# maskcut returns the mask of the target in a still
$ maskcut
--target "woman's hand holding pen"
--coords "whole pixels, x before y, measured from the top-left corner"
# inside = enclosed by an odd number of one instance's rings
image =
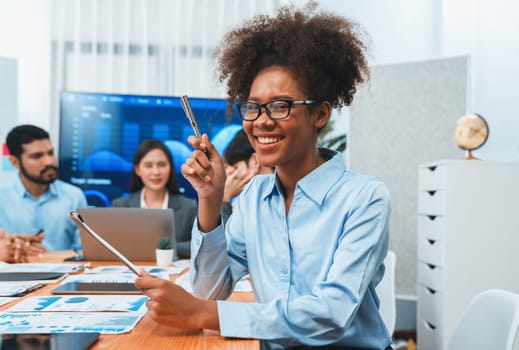
[[[200,328],[219,330],[219,325],[216,301],[204,300],[196,298],[177,285],[173,282],[157,278],[141,270],[141,276],[136,279],[135,284],[149,299],[146,303],[148,310],[148,315],[156,322],[172,327],[195,329],[202,329]]]
[[[223,198],[224,187],[226,178],[223,159],[219,154],[212,143],[210,143],[207,134],[203,134],[201,138],[190,136],[187,141],[196,149],[181,167],[183,176],[189,181],[197,193],[199,198],[199,204],[198,219],[199,227],[202,232],[209,232],[215,228],[219,223],[221,205]]]
[[[225,181],[225,173],[223,160],[215,148],[213,144],[209,142],[208,136],[205,134],[200,138],[193,136],[188,137],[188,143],[196,149],[181,167],[183,176],[191,183],[198,194],[199,198],[207,198],[222,194]]]

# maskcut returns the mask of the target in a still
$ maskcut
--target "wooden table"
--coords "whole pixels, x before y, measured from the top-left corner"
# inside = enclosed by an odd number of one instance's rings
[[[160,349],[233,349],[238,350],[259,349],[259,341],[250,339],[245,339],[227,338],[220,336],[219,332],[207,330],[191,330],[172,328],[160,325],[145,315],[132,331],[128,333],[115,335],[107,334],[102,334],[97,341],[90,349],[94,350],[107,349]],[[70,252],[51,252],[31,260],[31,262],[61,262],[64,258],[74,254]],[[236,301],[253,301],[253,297],[252,293],[235,292],[229,299]],[[55,288],[57,284],[52,284],[31,293],[27,296],[49,295],[51,289]],[[92,262],[92,267],[106,265],[116,265],[118,262]],[[8,303],[8,305],[0,307],[1,312],[13,305]],[[145,262],[135,264],[138,265],[150,265],[155,263]]]

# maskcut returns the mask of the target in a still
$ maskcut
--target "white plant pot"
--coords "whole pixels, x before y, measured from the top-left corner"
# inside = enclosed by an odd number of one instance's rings
[[[158,266],[171,266],[173,262],[174,253],[174,249],[156,249],[156,262]]]

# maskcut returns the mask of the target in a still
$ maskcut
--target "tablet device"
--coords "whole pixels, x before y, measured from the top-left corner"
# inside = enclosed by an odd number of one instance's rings
[[[99,333],[67,333],[45,334],[26,334],[21,333],[17,334],[1,334],[0,349],[19,350],[35,349],[50,350],[67,350],[74,349],[83,350],[89,348],[92,343],[98,338]]]
[[[62,272],[0,272],[0,281],[34,281],[47,280],[51,281],[54,280],[58,280],[66,275]]]
[[[139,272],[137,267],[132,263],[120,252],[92,229],[89,226],[81,215],[76,211],[72,211],[68,213],[70,217],[91,236],[115,256],[129,268],[133,272],[138,276],[140,276]]]
[[[59,285],[59,286],[51,291],[52,294],[142,294],[142,291],[136,287],[133,283],[119,282],[85,282],[73,281],[75,282],[70,282]]]

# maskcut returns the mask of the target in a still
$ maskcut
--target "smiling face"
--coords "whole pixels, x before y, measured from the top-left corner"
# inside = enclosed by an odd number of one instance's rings
[[[325,127],[330,115],[330,106],[327,101],[310,106],[302,105],[293,105],[289,117],[282,120],[271,120],[263,110],[259,118],[254,121],[244,121],[243,126],[255,150],[259,161],[262,165],[271,167],[276,166],[279,172],[287,171],[296,174],[305,174],[312,170],[319,165],[319,157],[316,147],[318,129]],[[271,66],[259,72],[252,83],[248,101],[262,104],[276,99],[300,100],[313,98],[305,94],[289,69],[279,66]]]
[[[134,168],[135,172],[141,179],[145,188],[152,191],[164,190],[168,181],[171,170],[171,165],[169,162],[167,157],[161,149],[153,149],[146,154]]]

